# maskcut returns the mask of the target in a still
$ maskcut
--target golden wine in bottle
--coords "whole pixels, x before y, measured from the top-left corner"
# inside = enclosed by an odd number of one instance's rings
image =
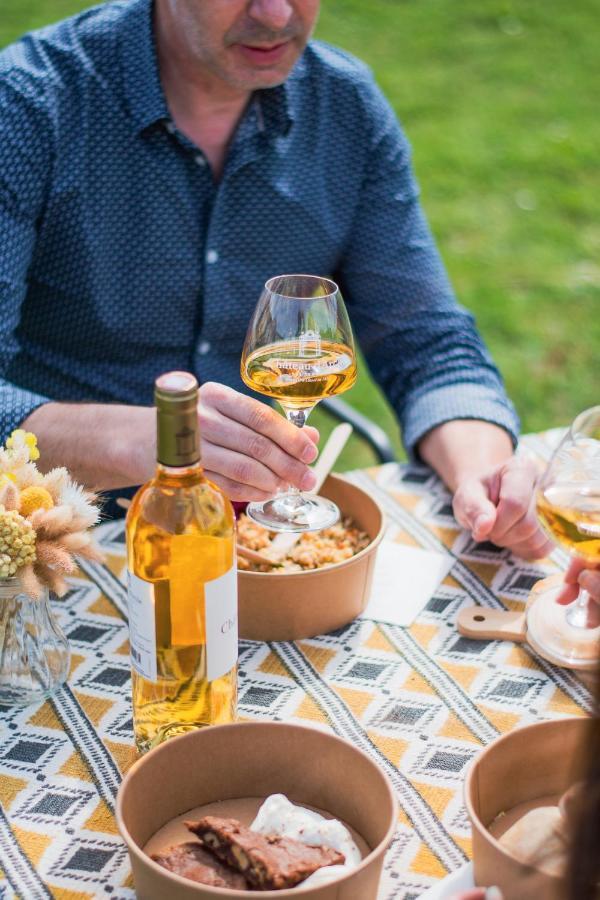
[[[574,481],[557,482],[538,492],[537,499],[537,511],[543,525],[553,538],[567,549],[573,551],[593,564],[600,562],[600,482]]]
[[[250,353],[243,362],[241,371],[244,382],[255,391],[280,401],[288,407],[296,408],[311,407],[321,399],[346,391],[354,385],[357,375],[356,357],[353,350],[342,343],[324,340],[317,337],[277,342],[260,348]]]
[[[175,735],[203,726],[230,722],[235,719],[237,699],[237,577],[233,506],[220,490],[205,477],[201,466],[197,407],[199,386],[193,375],[183,372],[169,372],[159,377],[154,387],[157,412],[157,468],[154,478],[137,491],[127,514],[128,595],[134,731],[137,748],[141,753]]]

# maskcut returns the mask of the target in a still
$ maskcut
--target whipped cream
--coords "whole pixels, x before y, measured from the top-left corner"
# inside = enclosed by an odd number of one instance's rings
[[[300,886],[323,884],[341,877],[353,869],[361,862],[362,856],[349,831],[342,823],[335,819],[328,819],[313,811],[293,804],[282,794],[274,794],[265,799],[250,827],[254,831],[264,834],[273,834],[294,839],[308,845],[317,846],[327,846],[342,852],[345,857],[345,865],[324,866],[302,882]]]

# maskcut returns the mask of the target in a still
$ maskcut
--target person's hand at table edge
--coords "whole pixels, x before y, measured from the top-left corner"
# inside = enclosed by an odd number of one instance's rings
[[[200,387],[199,415],[203,466],[207,477],[217,483],[233,501],[264,500],[289,484],[308,491],[314,486],[315,478],[308,466],[317,456],[318,431],[308,426],[300,430],[269,406],[221,384],[208,382]],[[156,466],[156,413],[154,408],[113,404],[72,404],[51,402],[38,407],[21,425],[37,435],[41,455],[40,463],[44,471],[57,466],[66,466],[76,480],[97,490],[107,490],[141,484],[151,478]]]
[[[426,435],[419,445],[419,453],[441,476],[453,493],[453,512],[459,524],[470,531],[476,542],[488,541],[500,547],[505,547],[518,556],[525,559],[541,558],[551,551],[553,544],[546,536],[539,525],[535,509],[535,487],[538,471],[534,461],[513,454],[512,442],[508,433],[498,426],[483,421],[455,420],[439,426]]]
[[[595,627],[600,625],[600,567],[596,569],[580,557],[576,557],[571,563],[565,574],[563,586],[557,598],[557,602],[562,605],[567,605],[573,602],[577,597],[581,587],[589,593],[591,600],[588,609],[588,627]]]

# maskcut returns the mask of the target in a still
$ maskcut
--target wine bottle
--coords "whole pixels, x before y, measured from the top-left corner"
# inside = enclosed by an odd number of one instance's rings
[[[141,753],[175,735],[204,726],[229,722],[235,719],[237,700],[237,574],[235,554],[235,523],[232,505],[220,489],[206,478],[201,467],[198,416],[198,385],[194,376],[185,372],[170,372],[158,377],[154,388],[157,413],[157,467],[154,477],[137,491],[127,514],[128,594],[133,717],[136,746]]]

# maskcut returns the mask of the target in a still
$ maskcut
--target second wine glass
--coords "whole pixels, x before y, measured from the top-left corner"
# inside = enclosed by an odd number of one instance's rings
[[[320,400],[347,390],[355,384],[357,372],[356,355],[351,327],[339,288],[332,280],[318,276],[298,274],[277,276],[266,282],[249,325],[241,360],[241,377],[251,389],[278,401],[289,421],[298,427],[303,427],[311,411]],[[317,530],[331,526],[340,518],[337,505],[322,497],[303,493],[291,486],[286,492],[266,501],[250,503],[246,511],[250,517],[271,530],[300,532]]]
[[[575,553],[594,569],[600,562],[600,406],[582,412],[574,421],[553,454],[539,483],[537,493],[537,509],[540,520],[546,531],[564,548]],[[543,655],[565,666],[576,668],[588,668],[594,666],[600,656],[600,627],[595,624],[595,617],[589,613],[590,598],[586,591],[580,589],[578,597],[567,607],[556,604],[556,590],[552,589],[541,594],[529,608],[528,627],[530,638]]]

